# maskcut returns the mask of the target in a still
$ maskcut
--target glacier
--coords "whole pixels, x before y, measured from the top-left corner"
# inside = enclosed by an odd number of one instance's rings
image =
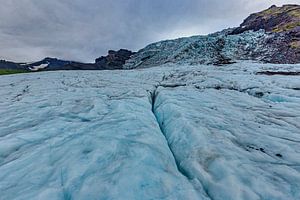
[[[277,44],[285,40],[281,34],[272,34],[268,33],[263,30],[255,31],[247,31],[236,35],[231,33],[234,29],[226,29],[222,31],[207,35],[201,35],[162,41],[150,44],[133,55],[126,62],[123,68],[128,69],[143,68],[163,65],[167,63],[180,64],[201,65],[216,65],[231,64],[237,61],[244,60],[249,60],[266,63],[279,63],[283,64],[288,63],[295,63],[288,60],[288,57],[283,50],[280,50],[283,44]],[[288,53],[292,53],[291,49]]]
[[[45,72],[0,76],[0,199],[102,199],[168,199],[231,200],[249,199],[300,200],[300,76],[276,75],[272,76],[258,72],[274,71],[300,72],[300,65],[278,65],[241,61],[234,64],[224,66],[169,64],[143,69],[108,71],[67,71]]]

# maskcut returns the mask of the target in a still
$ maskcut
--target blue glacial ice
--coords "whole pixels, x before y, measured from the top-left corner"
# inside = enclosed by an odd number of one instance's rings
[[[277,70],[278,65],[269,65],[242,62],[228,66],[218,67],[201,65],[195,66],[168,65],[146,69],[115,71],[74,71],[48,72],[0,76],[0,199],[128,199],[179,199],[230,200],[249,199],[300,200],[300,82],[297,76],[276,76],[256,75],[257,71]],[[300,65],[280,65],[280,70],[300,71]]]

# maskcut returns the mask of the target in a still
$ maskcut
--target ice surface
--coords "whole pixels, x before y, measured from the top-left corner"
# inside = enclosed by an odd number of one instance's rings
[[[300,71],[300,65],[266,65],[244,62],[221,67],[200,65],[196,66],[183,66],[169,65],[141,70],[119,71],[62,71],[0,76],[0,199],[177,199],[207,199],[222,200],[249,199],[300,200],[300,76],[277,76],[256,75],[256,72],[269,70],[292,71]]]

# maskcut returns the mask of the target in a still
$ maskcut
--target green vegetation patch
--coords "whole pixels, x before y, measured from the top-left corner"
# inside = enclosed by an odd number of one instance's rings
[[[265,18],[272,16],[276,16],[282,13],[282,11],[277,8],[273,8],[275,9],[270,9],[260,12],[258,15]]]
[[[294,21],[296,22],[292,22],[282,25],[280,25],[274,28],[273,31],[274,32],[278,32],[289,31],[299,26],[300,26],[300,21]]]
[[[299,7],[298,7],[291,5],[286,5],[288,6],[278,7],[270,8],[270,9],[263,11],[259,13],[258,12],[258,16],[260,16],[264,18],[276,17],[280,15],[285,14],[294,18],[300,18],[300,11]]]
[[[296,49],[300,48],[300,41],[294,41],[290,43],[291,48]]]
[[[0,69],[0,75],[6,75],[13,74],[24,73],[28,73],[28,71],[20,69]]]
[[[289,15],[295,18],[300,18],[300,9],[296,9],[288,13]]]

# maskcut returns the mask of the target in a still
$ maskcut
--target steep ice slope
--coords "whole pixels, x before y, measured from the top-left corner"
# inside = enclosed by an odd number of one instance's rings
[[[216,65],[229,64],[238,60],[253,60],[265,63],[272,63],[291,64],[300,63],[300,5],[284,5],[280,7],[273,6],[261,12],[251,14],[239,27],[226,29],[219,32],[203,36],[196,36],[158,42],[151,44],[140,50],[129,59],[123,67],[128,69],[138,68],[142,68],[162,65],[167,63],[186,64],[212,64]]]
[[[123,67],[127,69],[142,68],[162,65],[167,63],[186,64],[194,65],[197,64],[212,64],[216,65],[227,64],[240,60],[253,60],[270,63],[285,63],[285,55],[282,50],[281,54],[280,54],[278,41],[282,41],[283,39],[281,34],[274,34],[266,33],[263,30],[254,32],[252,31],[247,31],[237,35],[229,35],[230,30],[226,30],[206,36],[196,36],[171,40],[163,41],[151,44],[139,51],[130,58]]]
[[[253,63],[239,63],[223,67],[207,66],[203,65],[186,67],[173,65],[132,71],[53,72],[6,76],[0,78],[0,199],[212,199],[216,200],[233,199],[265,199],[296,200],[300,198],[300,105],[300,85],[299,76],[269,76],[255,74],[261,71],[300,71],[300,65],[264,65]]]

